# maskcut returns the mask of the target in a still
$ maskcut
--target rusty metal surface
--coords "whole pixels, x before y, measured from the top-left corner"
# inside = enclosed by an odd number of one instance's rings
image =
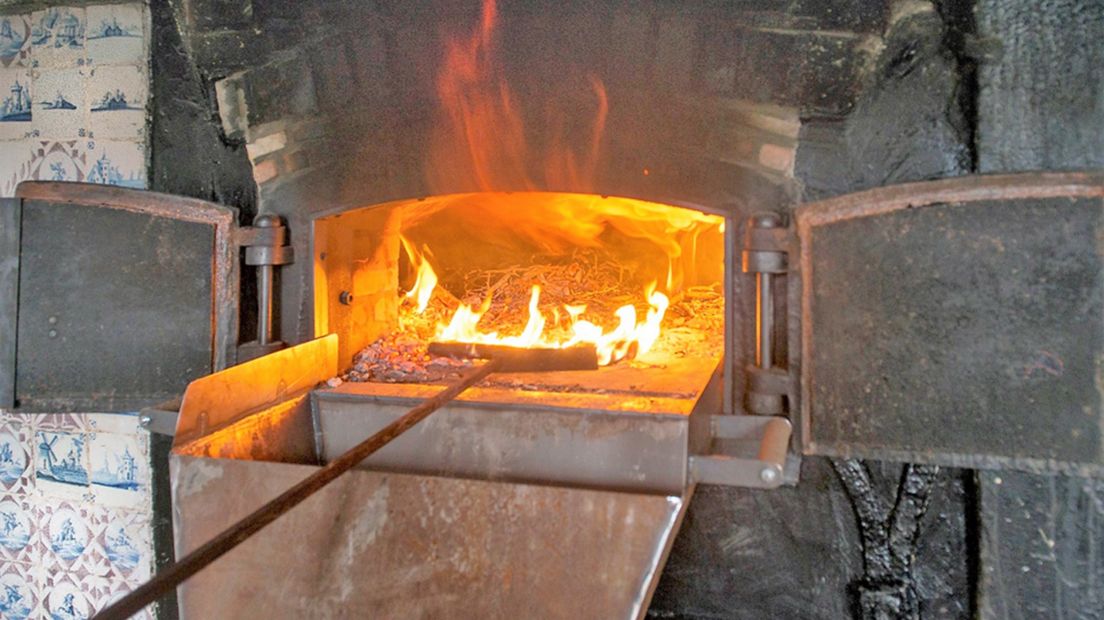
[[[232,367],[228,369],[193,381],[185,391],[173,446],[178,447],[225,427],[254,413],[304,395],[321,382],[335,375],[337,370],[337,335],[330,335]]]
[[[0,409],[11,409],[14,403],[17,317],[18,305],[19,259],[22,205],[19,199],[0,199]]]
[[[219,370],[234,363],[238,337],[238,314],[239,260],[233,234],[237,216],[235,208],[195,199],[149,191],[85,183],[26,181],[16,187],[16,196],[23,199],[122,210],[211,226],[213,231],[211,278],[213,290],[212,309],[212,333],[213,369]]]
[[[682,516],[688,497],[635,494],[360,471],[351,471],[184,584],[179,591],[182,618],[248,617],[269,618],[638,618],[643,617],[656,580]],[[315,470],[310,466],[172,456],[177,554],[185,553]]]
[[[22,205],[15,392],[18,411],[129,411],[170,398],[186,386],[188,380],[211,372],[215,366],[213,306],[215,296],[212,267],[213,226],[167,217],[162,213],[24,198]]]
[[[610,489],[679,495],[686,486],[689,443],[689,416],[676,414],[628,413],[536,405],[458,402],[446,406],[363,462],[360,467],[368,469]],[[380,397],[320,391],[313,394],[316,428],[323,461],[331,460],[394,420],[422,400]]]
[[[1104,361],[1104,275],[1101,240],[1104,236],[1104,175],[1097,172],[972,177],[878,189],[803,207],[796,212],[801,251],[801,392],[802,443],[806,453],[928,462],[962,466],[1060,470],[1092,475],[1104,473],[1102,389]]]

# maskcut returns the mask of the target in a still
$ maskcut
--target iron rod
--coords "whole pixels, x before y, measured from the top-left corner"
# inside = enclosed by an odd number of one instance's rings
[[[257,270],[258,314],[258,344],[262,346],[269,344],[273,337],[273,265],[258,265]]]
[[[773,300],[771,286],[771,273],[761,272],[757,274],[757,321],[758,331],[757,338],[758,342],[757,363],[760,368],[767,369],[772,367],[773,329]]]
[[[126,620],[229,551],[352,468],[470,387],[497,370],[500,362],[492,359],[467,375],[457,383],[447,388],[410,410],[375,434],[329,463],[313,474],[225,530],[200,547],[158,573],[150,580],[94,616],[94,620]]]

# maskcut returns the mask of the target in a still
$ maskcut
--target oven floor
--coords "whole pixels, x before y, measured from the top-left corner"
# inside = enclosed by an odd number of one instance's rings
[[[457,400],[467,402],[534,404],[555,407],[608,410],[626,412],[676,414],[689,415],[718,367],[718,359],[655,357],[644,356],[639,360],[589,371],[566,371],[542,373],[505,373],[493,375],[479,385],[464,392]],[[400,383],[348,382],[334,388],[323,388],[320,392],[380,397],[419,398],[429,397],[441,389],[441,385]]]

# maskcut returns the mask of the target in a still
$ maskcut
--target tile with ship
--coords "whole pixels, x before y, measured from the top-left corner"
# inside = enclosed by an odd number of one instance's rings
[[[32,92],[36,93],[36,99],[34,103],[34,128],[37,137],[44,139],[59,140],[71,140],[79,138],[88,124],[88,116],[84,98],[86,77],[82,68],[66,68],[64,69],[35,69],[32,75]]]
[[[104,433],[94,433],[90,435],[89,455],[92,469],[90,479],[94,501],[99,505],[137,509],[148,509],[148,495],[150,472],[148,457],[148,446],[145,436]]]
[[[35,468],[36,487],[42,496],[82,500],[87,499],[90,495],[87,450],[88,436],[83,433],[38,430],[35,434],[36,453]]]

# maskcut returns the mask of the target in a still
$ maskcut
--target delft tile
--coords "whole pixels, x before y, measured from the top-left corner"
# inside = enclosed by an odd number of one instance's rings
[[[146,187],[146,152],[143,143],[124,141],[98,140],[89,140],[86,146],[86,171],[85,178],[87,182],[142,189]]]
[[[101,512],[104,523],[98,542],[110,564],[108,578],[116,581],[123,580],[133,585],[147,581],[152,572],[153,554],[151,520],[149,512],[104,508]]]
[[[87,7],[87,58],[89,63],[97,66],[126,64],[141,65],[146,63],[146,26],[148,19],[145,5],[136,3],[91,6]]]
[[[34,441],[38,450],[34,468],[37,489],[42,496],[66,499],[83,500],[89,498],[91,493],[89,486],[88,435],[84,433],[60,431],[36,430]]]
[[[135,584],[124,582],[113,584],[113,590],[104,600],[98,608],[100,610],[117,601],[134,589],[139,584]],[[135,615],[131,616],[130,620],[153,620],[156,616],[154,612],[154,605],[151,604]]]
[[[139,412],[125,412],[123,413],[94,413],[86,414],[88,429],[94,432],[102,432],[135,435],[146,435],[147,431],[139,425]]]
[[[15,190],[19,183],[31,178],[32,163],[34,158],[34,140],[0,141],[0,197],[11,197],[15,195]]]
[[[63,501],[37,504],[37,515],[40,520],[39,547],[40,556],[39,565],[49,572],[69,572],[83,576],[93,575],[106,578],[111,569],[105,553],[98,541],[102,533],[102,519],[97,516],[97,507],[85,503]]]
[[[32,74],[32,91],[35,95],[33,133],[36,138],[56,140],[75,140],[87,133],[88,117],[84,98],[85,86],[85,69],[67,68],[65,69],[35,69]]]
[[[5,619],[22,620],[29,618],[37,618],[35,611],[39,606],[39,588],[37,571],[32,570],[31,564],[9,563],[0,564],[0,612],[0,617]]]
[[[90,618],[95,610],[95,604],[94,593],[85,591],[78,576],[65,572],[50,572],[43,575],[40,583],[41,613],[40,617],[62,619],[77,619]]]
[[[83,431],[88,430],[86,414],[72,413],[49,413],[45,414],[36,414],[24,415],[23,419],[28,421],[31,425],[40,430],[61,431]],[[41,143],[36,143],[40,152],[36,154],[40,159],[42,155],[41,151],[46,150],[48,145],[52,145],[57,143]]]
[[[90,137],[100,140],[111,139],[138,140],[144,136],[146,124],[146,106],[148,99],[148,80],[146,72],[137,66],[113,66],[111,67],[97,67],[91,70],[88,86]]]
[[[85,52],[85,9],[76,7],[53,7],[34,12],[31,18],[31,64],[35,67],[57,68],[74,67],[84,64]]]
[[[149,485],[150,471],[148,459],[148,450],[143,437],[110,433],[92,433],[90,439],[89,453],[91,460],[91,489],[96,503],[106,506],[140,509],[148,509],[150,505]]]
[[[8,493],[24,495],[33,491],[34,487],[33,456],[35,448],[33,441],[33,432],[30,427],[13,420],[5,420],[0,425],[0,489]]]
[[[35,509],[35,505],[24,496],[5,495],[0,497],[0,558],[4,563],[17,562],[36,564],[41,560],[41,550],[39,544],[39,514]]]
[[[27,66],[31,40],[31,15],[5,15],[0,17],[0,67]]]
[[[30,178],[37,180],[72,181],[85,181],[87,153],[84,141],[77,140],[59,141],[39,141],[34,142],[30,172]],[[74,428],[87,429],[83,414],[45,414],[51,419],[61,422],[64,428],[67,421],[71,421]]]
[[[13,140],[28,137],[33,129],[33,98],[30,70],[17,67],[0,69],[0,128],[0,140]]]

